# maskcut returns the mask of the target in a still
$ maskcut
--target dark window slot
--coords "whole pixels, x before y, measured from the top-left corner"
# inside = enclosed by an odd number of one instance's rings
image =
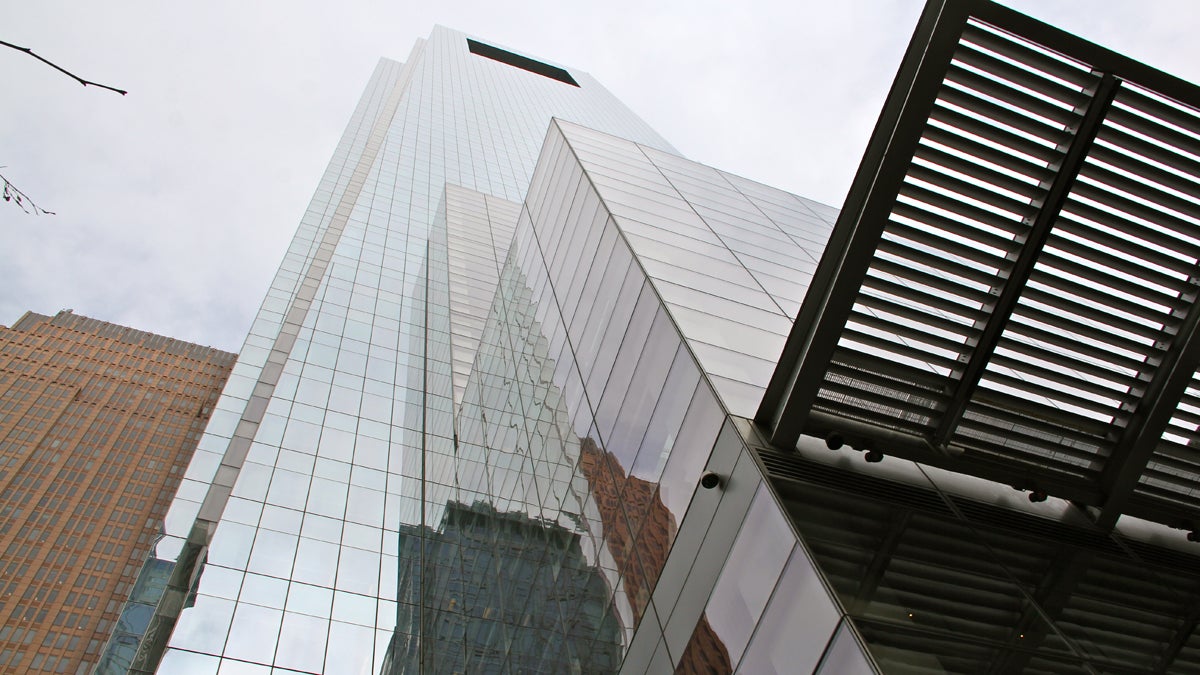
[[[531,72],[577,87],[579,86],[572,76],[564,69],[544,63],[489,45],[468,38],[469,52]]]

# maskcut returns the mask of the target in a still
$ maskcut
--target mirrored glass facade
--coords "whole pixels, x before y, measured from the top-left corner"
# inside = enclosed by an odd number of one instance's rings
[[[169,513],[152,562],[159,593],[131,598],[127,606],[151,617],[141,629],[114,633],[99,672],[241,673],[654,672],[738,664],[745,657],[782,665],[793,657],[753,638],[762,617],[778,617],[780,630],[811,619],[812,638],[802,648],[813,671],[838,650],[861,655],[860,644],[788,522],[729,414],[751,415],[785,338],[835,214],[827,207],[683,159],[585,73],[571,71],[568,82],[516,57],[477,54],[462,34],[439,28],[402,64],[384,60],[377,69],[275,279]],[[792,591],[826,609],[820,621],[771,601],[780,579],[801,579]],[[720,489],[697,489],[705,470],[720,475]],[[714,592],[736,610],[728,614],[706,601]],[[769,555],[769,572],[752,562]]]
[[[125,611],[144,619],[117,627],[96,673],[272,674],[287,673],[771,673],[1184,672],[1200,663],[1196,613],[1200,592],[1195,556],[1163,540],[1164,527],[1125,519],[1113,532],[1098,532],[1080,510],[1058,499],[1027,500],[1011,486],[921,463],[900,460],[859,442],[867,463],[807,436],[781,446],[754,418],[795,326],[801,326],[838,212],[822,205],[685,159],[589,77],[439,27],[402,63],[383,60],[375,71],[261,308]],[[893,273],[870,277],[887,291],[886,308],[899,317],[932,295]],[[861,394],[879,415],[901,421],[912,401],[896,394],[889,360],[880,386]],[[873,344],[881,315],[874,308],[835,337]],[[883,265],[896,263],[885,241]]]

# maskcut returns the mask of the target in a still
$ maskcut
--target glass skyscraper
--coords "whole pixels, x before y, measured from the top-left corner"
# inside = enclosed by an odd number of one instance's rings
[[[402,63],[383,60],[373,76],[275,278],[169,513],[153,558],[174,564],[170,578],[142,586],[108,644],[98,672],[291,672],[332,673],[502,670],[606,672],[618,667],[643,622],[675,627],[652,597],[707,457],[730,409],[749,415],[803,292],[803,275],[830,224],[830,209],[688,162],[585,73],[552,66],[439,27]],[[723,493],[746,509],[762,478],[745,479],[746,461]],[[498,587],[460,598],[451,590],[490,577]],[[529,597],[517,588],[557,584]]]
[[[139,583],[96,671],[219,675],[283,673],[583,673],[1160,672],[1199,664],[1197,558],[1162,533],[1186,525],[1193,511],[1132,501],[1142,522],[1132,525],[1092,487],[1051,479],[1059,456],[1085,452],[1051,433],[1067,408],[1025,413],[1057,393],[1046,385],[1015,397],[1016,375],[981,415],[964,398],[992,355],[949,357],[998,338],[1008,320],[985,316],[1019,291],[983,290],[982,281],[1039,265],[1025,230],[1086,229],[1056,219],[1072,183],[1054,172],[1085,163],[1087,143],[1134,131],[1167,140],[1100,149],[1126,173],[1092,171],[1131,189],[1129,172],[1154,162],[1150,176],[1184,193],[1195,185],[1165,164],[1176,146],[1199,159],[1194,108],[1159,103],[1143,116],[1144,94],[1116,98],[1123,123],[1104,131],[1090,99],[1113,100],[1112,54],[1099,52],[1093,69],[1013,32],[1028,29],[1074,50],[1085,44],[988,2],[930,1],[844,210],[828,207],[685,159],[589,77],[439,27],[402,63],[379,64],[272,285],[169,513],[152,559],[168,573]],[[1005,367],[1022,375],[1065,379],[1104,367],[1023,343],[1049,357]],[[947,410],[990,431],[980,439],[905,436]],[[1014,453],[1044,442],[1057,454],[1011,468],[962,444],[976,441]],[[1159,267],[1189,267],[1163,251],[1161,227],[1140,247],[1156,280],[1183,285]],[[1077,258],[1125,245],[1110,230],[1058,245]],[[1065,394],[1081,408],[1100,407],[1086,381]],[[1095,418],[1070,433],[1104,436]],[[1150,390],[1183,391],[1179,375]],[[1106,308],[1075,302],[1093,320]],[[1074,274],[1101,275],[1072,258]],[[1174,364],[1183,347],[1162,347]],[[1106,354],[1087,339],[1080,352]]]

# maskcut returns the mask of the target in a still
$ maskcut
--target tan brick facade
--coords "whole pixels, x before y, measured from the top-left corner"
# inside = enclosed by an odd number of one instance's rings
[[[28,313],[10,328],[0,327],[0,672],[89,673],[158,530],[163,516],[234,363],[237,355],[75,315],[68,310],[51,317]]]

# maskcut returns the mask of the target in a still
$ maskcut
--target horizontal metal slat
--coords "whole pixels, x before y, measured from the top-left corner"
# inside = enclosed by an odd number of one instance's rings
[[[1020,315],[1015,315],[1010,321],[1007,327],[1007,333],[1013,335],[1021,335],[1040,342],[1057,347],[1065,352],[1073,352],[1090,357],[1100,362],[1109,362],[1116,368],[1121,368],[1137,372],[1145,366],[1145,359],[1136,359],[1112,352],[1107,348],[1081,342],[1071,337],[1055,331],[1049,331],[1022,321]],[[1041,318],[1047,314],[1036,310],[1030,318],[1046,324]],[[1016,339],[1008,338],[1016,343]]]
[[[1197,434],[1196,427],[1200,427],[1200,413],[1190,411],[1181,407],[1176,409],[1172,418],[1172,427],[1177,421],[1193,427],[1189,431],[1190,434]],[[1193,452],[1200,452],[1200,449],[1193,448]]]
[[[1200,475],[1200,454],[1196,447],[1173,442],[1163,439],[1156,447],[1151,461],[1157,461],[1165,466],[1162,468],[1172,469],[1185,474],[1191,474],[1191,480],[1194,488],[1196,475]],[[1161,469],[1156,469],[1162,473],[1170,473]]]
[[[838,414],[846,415],[850,409],[860,413],[868,411],[889,416],[896,420],[906,415],[921,417],[930,417],[936,413],[932,408],[911,405],[893,394],[883,394],[874,392],[870,388],[849,386],[840,382],[827,380],[822,383],[821,397],[831,405],[837,405]],[[845,397],[845,400],[836,401],[835,396]]]
[[[1115,416],[1119,411],[1119,405],[1097,401],[1069,392],[1064,389],[1057,389],[1017,377],[995,370],[989,369],[981,380],[980,387],[988,382],[1013,388],[1023,392],[1055,402],[1091,411],[1100,415]],[[1042,404],[1038,401],[1038,406],[1050,411],[1052,406]],[[1024,405],[1028,408],[1035,401],[1026,400]],[[1063,410],[1057,410],[1054,414],[1059,415],[1070,412]],[[1110,398],[1119,399],[1116,395]]]
[[[982,393],[987,397],[988,401],[973,401],[968,409],[970,416],[964,418],[963,423],[975,428],[987,427],[1004,430],[1004,425],[1024,427],[1026,431],[1022,434],[1030,445],[1046,448],[1054,448],[1053,442],[1037,434],[1049,436],[1060,436],[1086,446],[1102,444],[1105,435],[1111,431],[1111,425],[1074,413],[1051,407],[1043,408],[1041,412],[1053,412],[1053,417],[1036,417],[1005,405],[1005,398],[997,398],[998,392],[989,390]],[[1090,450],[1076,449],[1076,454],[1071,455],[1079,459],[1088,459],[1094,456]]]
[[[874,310],[905,318],[917,325],[927,325],[952,333],[957,329],[970,327],[970,324],[956,323],[922,309],[866,293],[859,293],[856,307],[869,307]],[[966,336],[961,338],[966,340]]]
[[[930,119],[984,138],[1001,146],[1048,163],[1058,159],[1063,152],[1056,147],[1033,141],[942,105],[935,105],[930,114]]]
[[[1031,217],[1038,209],[1028,201],[1021,201],[990,189],[982,185],[972,183],[923,165],[913,163],[909,168],[907,180],[916,179],[937,186],[954,193],[1014,214],[1021,218]]]
[[[1056,254],[1051,251],[1044,251],[1039,262],[1047,266],[1088,280],[1101,285],[1106,289],[1113,289],[1138,298],[1142,301],[1166,306],[1176,311],[1186,308],[1190,303],[1180,299],[1178,294],[1172,294],[1129,281],[1108,272],[1098,259],[1089,261],[1095,264],[1086,265]],[[1125,310],[1126,305],[1131,308],[1144,308],[1144,313],[1140,314],[1135,311],[1128,312],[1158,322],[1171,322],[1171,317],[1160,311],[1154,311],[1142,304],[1114,297]]]
[[[814,404],[814,408],[833,415],[843,416],[882,428],[899,430],[918,436],[922,436],[929,432],[929,423],[916,420],[907,420],[866,408],[855,408],[847,410],[848,406],[839,401],[831,400],[823,396],[824,392],[820,392]]]
[[[1027,398],[985,387],[972,401],[964,418],[964,423],[995,425],[996,421],[1011,424],[1030,424],[1029,428],[1051,436],[1061,436],[1077,443],[1080,447],[1071,448],[1064,453],[1076,458],[1087,460],[1094,459],[1099,448],[1107,447],[1111,443],[1104,439],[1112,430],[1112,424],[1053,406],[1039,403],[1035,408]],[[1054,450],[1055,446],[1049,439],[1030,436],[1030,445]]]
[[[890,274],[928,287],[937,289],[954,296],[960,297],[969,302],[983,302],[987,300],[987,292],[980,289],[971,288],[960,283],[956,283],[943,277],[931,274],[884,259],[878,258],[872,262],[872,270],[886,274]]]
[[[905,181],[900,187],[900,195],[959,215],[968,219],[984,223],[997,229],[1015,234],[1023,234],[1028,230],[1028,226],[1018,219],[1002,216],[994,212],[980,208],[950,196],[944,195],[921,186]]]
[[[1200,175],[1200,162],[1173,149],[1167,148],[1138,137],[1124,130],[1106,123],[1101,128],[1097,135],[1097,140],[1150,159],[1166,166],[1178,169],[1182,173],[1193,176]]]
[[[1012,265],[1005,257],[990,253],[979,246],[972,246],[941,236],[940,232],[932,228],[917,228],[891,219],[885,229],[885,237],[910,241],[925,246],[949,257],[969,260],[989,270],[994,277],[998,270],[1006,269]]]
[[[1019,353],[1027,357],[1055,364],[1063,369],[1073,370],[1116,383],[1127,388],[1136,386],[1140,382],[1134,377],[1121,372],[1115,368],[1102,366],[1076,358],[1061,350],[1052,350],[1015,339],[1007,333],[997,348]],[[1003,359],[1009,358],[997,353],[992,360],[997,363],[1004,363]]]
[[[1106,119],[1111,122],[1136,131],[1186,153],[1193,155],[1200,155],[1200,140],[1171,128],[1163,125],[1155,120],[1135,114],[1128,110],[1114,106],[1109,112]]]
[[[1199,230],[1197,225],[1181,218],[1131,200],[1115,193],[1081,182],[1076,182],[1073,188],[1073,195],[1086,198],[1108,206],[1119,211],[1167,228],[1189,238],[1194,238]]]
[[[1118,92],[1116,100],[1131,107],[1145,112],[1153,116],[1194,133],[1200,133],[1200,111],[1190,106],[1180,104],[1183,109],[1174,107],[1145,94],[1139,87],[1126,83]]]
[[[1151,478],[1176,488],[1168,491],[1177,497],[1181,497],[1195,489],[1196,485],[1196,475],[1192,472],[1187,472],[1183,475],[1178,475],[1153,467],[1148,467],[1143,473],[1139,481],[1139,492],[1143,487],[1151,487],[1146,484]],[[1162,485],[1152,486],[1159,490],[1168,490]]]
[[[1176,443],[1166,436],[1176,436],[1188,439],[1188,443],[1178,446],[1185,452],[1181,457],[1200,466],[1200,446],[1190,445],[1200,441],[1200,432],[1194,424],[1188,424],[1175,415],[1168,426],[1161,440],[1165,442]]]
[[[1200,259],[1200,246],[1187,240],[1179,238],[1170,234],[1155,230],[1122,216],[1076,200],[1069,200],[1063,209],[1078,216],[1097,222],[1119,232],[1133,232],[1141,239],[1189,258]],[[1060,221],[1069,216],[1059,215]],[[1184,264],[1191,265],[1190,261]]]
[[[859,290],[860,295],[870,291],[892,295],[899,298],[904,298],[919,306],[924,306],[956,316],[964,318],[968,322],[983,321],[987,314],[979,307],[962,304],[939,295],[929,293],[894,282],[872,276],[868,276]]]
[[[1025,448],[1008,446],[998,442],[970,435],[967,431],[973,431],[980,435],[989,435],[1009,440],[1016,440],[1023,444],[1044,450],[1049,453],[1050,441],[1023,433],[1009,427],[999,426],[981,419],[964,418],[951,442],[956,445],[1000,457],[1036,468],[1036,473],[1031,473],[1030,478],[1048,471],[1054,471],[1077,477],[1092,477],[1097,473],[1080,464],[1062,460],[1048,454],[1035,453]],[[1056,447],[1060,454],[1085,463],[1094,457],[1093,453],[1061,445]]]
[[[1102,342],[1108,347],[1113,347],[1137,354],[1149,354],[1155,347],[1115,334],[1106,332],[1098,336],[1094,328],[1080,324],[1059,314],[1045,311],[1028,305],[1018,306],[1013,317],[1022,317],[1077,334],[1086,334],[1094,338],[1096,342]],[[1115,354],[1105,357],[1103,348],[1093,348],[1093,346],[1068,337],[1066,340],[1045,340],[1066,348],[1092,355],[1101,355],[1101,360],[1116,359],[1120,358],[1126,361],[1133,361]],[[1141,366],[1143,358],[1133,362],[1132,369],[1137,369]],[[1022,330],[1034,327],[1025,324]],[[1038,331],[1045,335],[1047,331]]]
[[[934,395],[918,392],[912,396],[906,396],[901,393],[905,385],[870,371],[862,371],[846,369],[831,363],[831,368],[822,384],[822,388],[871,403],[884,408],[891,408],[920,416],[932,416],[943,404]]]
[[[1052,177],[1052,171],[1043,163],[1035,163],[1022,156],[1003,151],[942,127],[930,125],[924,130],[923,139],[955,149],[966,154],[986,161],[1021,175],[1027,176],[1041,184],[1045,183]]]
[[[1145,200],[1194,218],[1200,218],[1200,204],[1194,199],[1186,199],[1165,191],[1144,180],[1135,180],[1093,163],[1086,163],[1082,169],[1080,175],[1125,192],[1133,194]]]
[[[913,247],[895,239],[883,238],[878,242],[877,251],[885,252],[903,259],[937,270],[946,275],[972,281],[985,287],[991,287],[1001,280],[994,271],[981,269]]]
[[[1200,517],[1200,512],[1193,498],[1189,499],[1175,491],[1161,489],[1151,485],[1139,483],[1130,499],[1125,512],[1136,517],[1162,522],[1162,519],[1175,523],[1181,528],[1186,527],[1189,522]],[[1180,511],[1187,515],[1180,516]]]
[[[946,376],[927,369],[919,368],[900,362],[882,358],[876,353],[863,351],[848,345],[842,344],[837,347],[830,363],[846,368],[869,368],[874,372],[880,373],[899,381],[910,382],[926,395],[933,396],[945,388]],[[873,341],[882,344],[886,341],[868,334],[848,329],[847,336],[857,342],[871,347]],[[934,357],[924,362],[933,365],[945,365],[954,363],[951,359],[929,355]]]
[[[990,74],[1062,102],[1069,109],[1077,109],[1086,105],[1090,99],[1088,95],[1077,89],[1072,88],[1048,78],[1041,74],[1016,66],[970,46],[960,43],[954,54],[954,59],[970,65]]]
[[[1061,145],[1070,139],[1070,132],[1066,130],[1066,125],[1078,119],[1071,111],[1060,109],[1050,104],[967,70],[953,66],[948,73],[946,83],[938,93],[939,100],[970,111],[991,121],[1042,139],[1054,145]],[[972,90],[1004,100],[1013,108],[998,104],[975,94]],[[1031,114],[1051,116],[1049,121]],[[1057,117],[1067,118],[1060,122]],[[1021,99],[1016,102],[1009,99]]]
[[[1182,175],[1162,169],[1162,168],[1147,162],[1132,154],[1125,153],[1104,145],[1096,145],[1089,151],[1089,156],[1092,160],[1106,163],[1143,178],[1152,183],[1161,185],[1176,191],[1190,196],[1194,199],[1200,199],[1200,183]]]
[[[1060,312],[1063,320],[1075,322],[1073,333],[1095,336],[1110,336],[1114,334],[1101,328],[1073,319],[1071,315],[1080,319],[1088,319],[1104,327],[1109,327],[1144,338],[1148,341],[1158,341],[1170,336],[1157,326],[1148,326],[1056,294],[1035,287],[1026,287],[1023,298],[1053,307]],[[1058,290],[1077,295],[1091,291],[1093,296],[1097,295],[1093,290],[1080,284],[1046,274],[1035,273],[1033,280]],[[1116,304],[1117,298],[1105,294],[1106,310]],[[1133,303],[1121,299],[1120,306],[1137,307]],[[1025,303],[1021,303],[1021,307],[1030,307]],[[1175,319],[1174,326],[1179,322]],[[1148,349],[1143,345],[1142,350]]]
[[[1195,265],[1185,265],[1177,259],[1165,256],[1128,238],[1122,239],[1092,227],[1085,226],[1064,215],[1056,221],[1055,229],[1046,247],[1059,250],[1142,279],[1157,286],[1175,290],[1175,297],[1188,285],[1180,273],[1186,274],[1197,270]],[[1096,245],[1091,246],[1063,236],[1063,231]],[[1178,273],[1173,275],[1161,269],[1164,258],[1169,264],[1167,268]]]
[[[996,354],[990,359],[990,364],[1068,386],[1099,395],[1119,399],[1125,398],[1128,393],[1128,388],[1120,389],[1118,383],[1113,383],[1109,386],[1102,385],[1096,380],[1082,378],[1062,370],[1055,370],[1030,362],[1007,356]]]
[[[906,368],[896,357],[903,357],[949,371],[956,365],[956,359],[932,353],[925,349],[848,327],[843,334],[844,338],[838,345],[837,350],[855,354],[865,353],[853,347],[850,343],[856,343],[875,350],[869,360],[871,367],[882,372],[888,372],[886,367],[881,364],[885,354],[890,363]],[[928,377],[943,380],[944,376],[929,372]],[[932,379],[928,381],[921,380],[928,386],[932,386]]]
[[[1020,247],[1012,238],[1003,237],[967,224],[963,222],[940,215],[912,203],[897,201],[893,208],[892,215],[917,221],[927,226],[933,236],[940,232],[946,232],[957,236],[979,246],[1004,251],[1006,255]],[[893,219],[887,227],[888,231],[899,224]],[[939,236],[938,240],[945,240]]]
[[[1025,196],[1032,201],[1040,198],[1047,192],[1037,184],[1011,176],[974,161],[950,153],[929,145],[922,144],[918,146],[915,156],[919,158],[968,176],[983,183]]]
[[[860,290],[860,294],[869,290],[873,290],[912,300],[916,304],[931,307],[963,318],[972,322],[984,319],[987,315],[980,307],[961,303],[942,295],[935,295],[882,278],[868,276]]]
[[[963,342],[952,340],[925,332],[910,324],[899,324],[877,316],[856,310],[851,312],[849,320],[881,331],[885,333],[912,340],[953,353],[960,352],[965,348]],[[873,304],[886,304],[893,305],[899,315],[899,310],[907,309],[892,303],[888,303],[877,298],[866,298]]]
[[[1082,89],[1090,88],[1099,78],[1081,64],[1076,67],[1045,54],[1009,36],[997,34],[968,22],[963,31],[961,39],[972,42],[992,51],[1026,64],[1034,68],[1076,85]]]

